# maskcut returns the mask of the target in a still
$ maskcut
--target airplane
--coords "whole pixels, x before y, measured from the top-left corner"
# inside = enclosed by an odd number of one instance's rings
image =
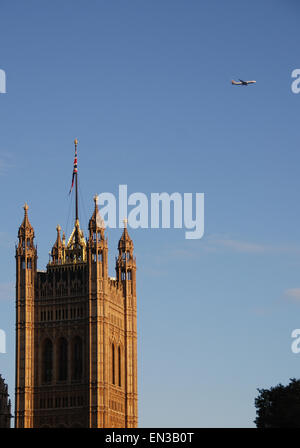
[[[256,82],[255,80],[251,81],[244,81],[240,79],[238,80],[241,82],[237,82],[233,80],[232,81],[232,85],[238,85],[247,86],[253,84],[257,83]]]

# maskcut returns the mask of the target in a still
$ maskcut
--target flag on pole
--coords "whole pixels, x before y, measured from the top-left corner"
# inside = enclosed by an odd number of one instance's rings
[[[77,145],[78,141],[76,138],[74,142],[75,144],[75,151],[74,164],[72,178],[72,182],[71,187],[69,193],[70,195],[72,191],[74,185],[75,175],[77,175]]]

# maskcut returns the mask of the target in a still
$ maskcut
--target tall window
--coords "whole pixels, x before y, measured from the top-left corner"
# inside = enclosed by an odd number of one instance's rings
[[[113,343],[112,346],[112,384],[115,384],[115,348]]]
[[[119,345],[118,350],[118,379],[119,387],[121,387],[121,349]]]
[[[76,380],[80,380],[82,376],[82,365],[83,357],[82,352],[83,348],[82,345],[82,341],[80,337],[76,337],[74,340],[73,345],[73,379]]]
[[[68,370],[68,344],[66,339],[62,337],[59,341],[58,346],[58,366],[59,372],[58,379],[61,381],[67,380]]]
[[[52,381],[53,369],[53,347],[52,343],[50,339],[46,339],[44,343],[43,352],[43,382],[45,383],[49,383]]]

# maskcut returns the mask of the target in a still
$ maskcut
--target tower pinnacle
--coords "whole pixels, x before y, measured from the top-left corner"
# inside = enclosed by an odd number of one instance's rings
[[[24,241],[26,237],[34,237],[34,232],[33,228],[30,223],[28,216],[28,210],[29,208],[26,202],[23,207],[24,211],[24,217],[21,225],[19,228],[18,236],[23,238]]]

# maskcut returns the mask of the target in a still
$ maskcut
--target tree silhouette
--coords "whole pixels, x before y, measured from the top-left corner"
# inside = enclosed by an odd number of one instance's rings
[[[259,394],[255,401],[256,413],[257,415],[254,421],[258,429],[259,428],[300,428],[300,380],[290,379],[290,383],[286,386],[279,384],[276,386],[269,389],[258,389]]]

